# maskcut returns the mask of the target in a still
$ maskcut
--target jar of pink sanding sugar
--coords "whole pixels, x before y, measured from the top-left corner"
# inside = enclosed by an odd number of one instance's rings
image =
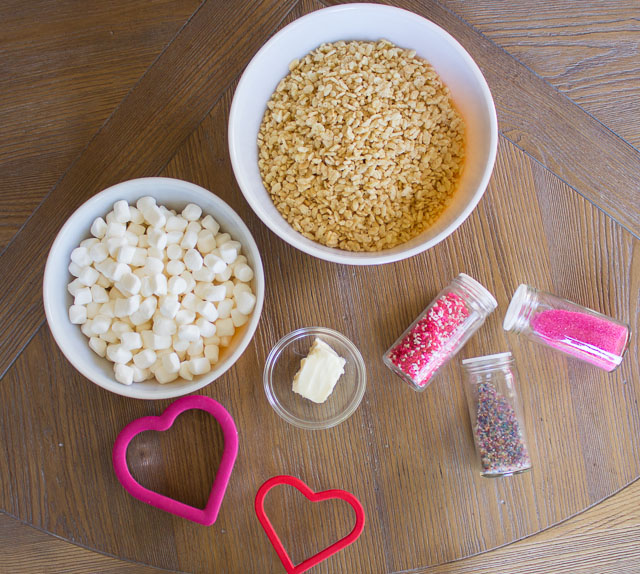
[[[396,373],[416,391],[424,391],[438,370],[461,349],[474,332],[483,324],[486,318],[497,306],[497,302],[493,296],[484,286],[468,275],[461,273],[446,287],[440,293],[393,344],[383,356],[384,363]]]
[[[630,330],[628,325],[592,310],[522,283],[516,290],[505,315],[503,326],[505,330],[523,334],[535,341],[608,371],[614,370],[621,362],[629,343]]]

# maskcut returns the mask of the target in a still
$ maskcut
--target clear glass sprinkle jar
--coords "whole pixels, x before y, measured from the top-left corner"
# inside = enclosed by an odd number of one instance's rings
[[[461,272],[448,286],[444,288],[428,306],[389,348],[383,356],[384,363],[416,391],[423,391],[443,365],[447,363],[464,345],[472,335],[484,322],[486,318],[497,306],[497,302],[493,296],[484,286],[468,275]]]
[[[525,335],[532,340],[608,371],[612,371],[618,367],[628,347],[631,333],[628,325],[592,310],[547,292],[541,291],[522,283],[515,292],[506,313],[503,324],[504,330]]]
[[[527,471],[531,468],[531,463],[516,385],[516,376],[511,352],[496,354],[462,360],[465,376],[465,394],[467,399],[474,441],[480,464],[482,476],[489,477],[509,476]]]

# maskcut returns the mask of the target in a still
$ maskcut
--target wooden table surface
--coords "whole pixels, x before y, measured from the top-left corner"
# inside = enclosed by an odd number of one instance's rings
[[[283,570],[252,510],[258,486],[276,474],[293,474],[316,490],[343,488],[357,495],[368,514],[364,535],[352,546],[314,568],[313,572],[385,573],[428,572],[640,572],[640,434],[638,337],[619,370],[609,375],[503,332],[501,320],[513,290],[521,282],[530,283],[640,327],[640,7],[636,0],[543,0],[532,5],[528,0],[404,0],[393,3],[418,13],[445,28],[465,46],[485,74],[495,100],[501,134],[495,171],[482,202],[460,229],[434,249],[401,263],[360,269],[316,260],[283,243],[260,222],[244,200],[233,177],[226,145],[228,112],[237,80],[250,58],[273,33],[299,16],[324,6],[317,0],[218,1],[214,0],[9,1],[0,4],[0,270],[3,292],[0,308],[0,572],[182,572],[275,573]],[[81,377],[58,351],[44,319],[40,292],[44,263],[53,238],[68,216],[93,194],[121,180],[160,174],[195,182],[221,196],[245,219],[261,250],[268,287],[262,319],[253,342],[231,371],[202,391],[228,407],[240,429],[240,452],[218,521],[211,527],[198,526],[140,503],[126,494],[111,471],[110,450],[119,429],[137,417],[161,413],[171,401],[143,402],[110,394]],[[266,401],[260,377],[266,356],[277,339],[297,327],[316,324],[338,329],[354,341],[365,355],[369,382],[362,405],[348,421],[331,430],[311,432],[295,429],[278,418]],[[497,296],[499,308],[424,394],[416,394],[382,366],[381,353],[443,286],[461,270],[477,278]],[[463,394],[459,358],[511,350],[517,362],[534,471],[506,479],[488,480],[478,476]],[[143,484],[194,505],[203,505],[222,450],[221,432],[205,414],[191,412],[180,417],[170,433],[145,433],[132,442],[129,457],[132,472]],[[353,516],[342,503],[306,504],[294,491],[280,488],[267,498],[267,511],[296,563],[347,533]]]

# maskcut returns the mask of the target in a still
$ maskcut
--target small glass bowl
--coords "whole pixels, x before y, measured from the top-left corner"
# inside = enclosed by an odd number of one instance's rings
[[[361,401],[366,387],[366,370],[362,355],[354,344],[339,332],[321,327],[307,327],[293,331],[281,339],[273,348],[267,358],[263,376],[265,391],[269,402],[278,415],[296,427],[313,430],[330,428],[344,421],[355,412]],[[337,354],[346,359],[344,370],[333,391],[324,403],[317,404],[292,391],[293,379],[300,367],[300,361],[306,357],[316,337],[331,346]]]

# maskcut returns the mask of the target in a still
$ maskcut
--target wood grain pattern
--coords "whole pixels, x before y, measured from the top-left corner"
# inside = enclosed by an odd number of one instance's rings
[[[534,11],[524,3],[506,3],[487,0],[468,2],[464,0],[443,0],[443,4],[460,16],[537,73],[636,148],[640,147],[640,10],[636,0],[610,0],[585,3],[579,0],[543,0],[536,2]]]
[[[622,367],[609,376],[502,332],[502,314],[516,285],[523,280],[630,322],[637,333],[640,268],[639,240],[550,171],[521,150],[549,129],[560,138],[546,143],[545,154],[564,144],[553,116],[545,117],[516,144],[502,136],[495,172],[484,200],[455,234],[428,252],[399,263],[371,268],[339,266],[311,258],[281,242],[253,214],[237,188],[228,157],[225,131],[234,83],[244,63],[275,28],[321,5],[312,0],[294,3],[206,3],[126,99],[0,259],[7,294],[0,306],[2,357],[6,371],[0,387],[0,509],[26,522],[74,542],[125,559],[181,572],[277,572],[281,567],[253,513],[253,497],[263,480],[281,472],[298,476],[316,490],[339,487],[357,494],[367,511],[367,527],[358,542],[313,570],[319,572],[416,572],[513,542],[556,524],[619,490],[640,475],[640,369],[637,337]],[[114,396],[88,382],[68,365],[42,323],[38,286],[47,245],[68,213],[88,196],[118,179],[151,173],[177,177],[205,186],[228,202],[248,224],[263,255],[269,289],[256,338],[232,370],[203,391],[226,405],[240,429],[240,454],[217,524],[207,529],[146,506],[128,496],[113,476],[109,454],[117,432],[133,418],[161,412],[170,401],[147,403]],[[495,292],[501,307],[461,352],[461,358],[511,349],[516,359],[535,468],[531,473],[505,480],[484,480],[477,474],[458,360],[452,362],[424,394],[415,394],[381,364],[382,352],[451,277],[462,271],[472,274]],[[321,433],[291,428],[272,411],[265,398],[260,375],[266,354],[280,337],[297,327],[316,324],[334,327],[355,341],[368,362],[369,386],[361,407],[346,423]],[[129,452],[133,472],[144,483],[194,504],[202,504],[222,448],[216,425],[204,416],[185,416],[163,437],[142,435]],[[501,104],[501,118],[516,118],[515,129],[524,129],[525,116],[518,118],[508,94],[519,104],[525,97],[517,88],[523,81],[535,98],[578,120],[579,129],[596,135],[602,127],[526,70],[511,66],[503,51],[454,19],[453,31],[475,47]],[[286,489],[268,500],[268,510],[290,553],[298,561],[349,530],[350,510],[336,503],[311,507]],[[600,545],[611,541],[614,554],[627,546],[631,530],[614,536],[593,535]],[[436,20],[452,17],[439,4],[423,3],[415,8]],[[222,42],[211,30],[234,29],[234,39]],[[539,563],[547,568],[550,550],[543,543]],[[599,152],[599,142],[590,140],[587,156]],[[498,81],[498,66],[515,73]],[[572,176],[571,185],[580,188],[583,179]],[[623,188],[616,200],[628,201]],[[629,148],[617,137],[615,145]]]
[[[78,3],[68,0],[52,3],[41,0],[27,2],[5,1],[0,4],[0,154],[0,250],[4,249],[11,239],[126,94],[198,6],[200,0],[156,0],[152,2],[134,3],[122,0],[92,4],[90,10],[78,9]]]

